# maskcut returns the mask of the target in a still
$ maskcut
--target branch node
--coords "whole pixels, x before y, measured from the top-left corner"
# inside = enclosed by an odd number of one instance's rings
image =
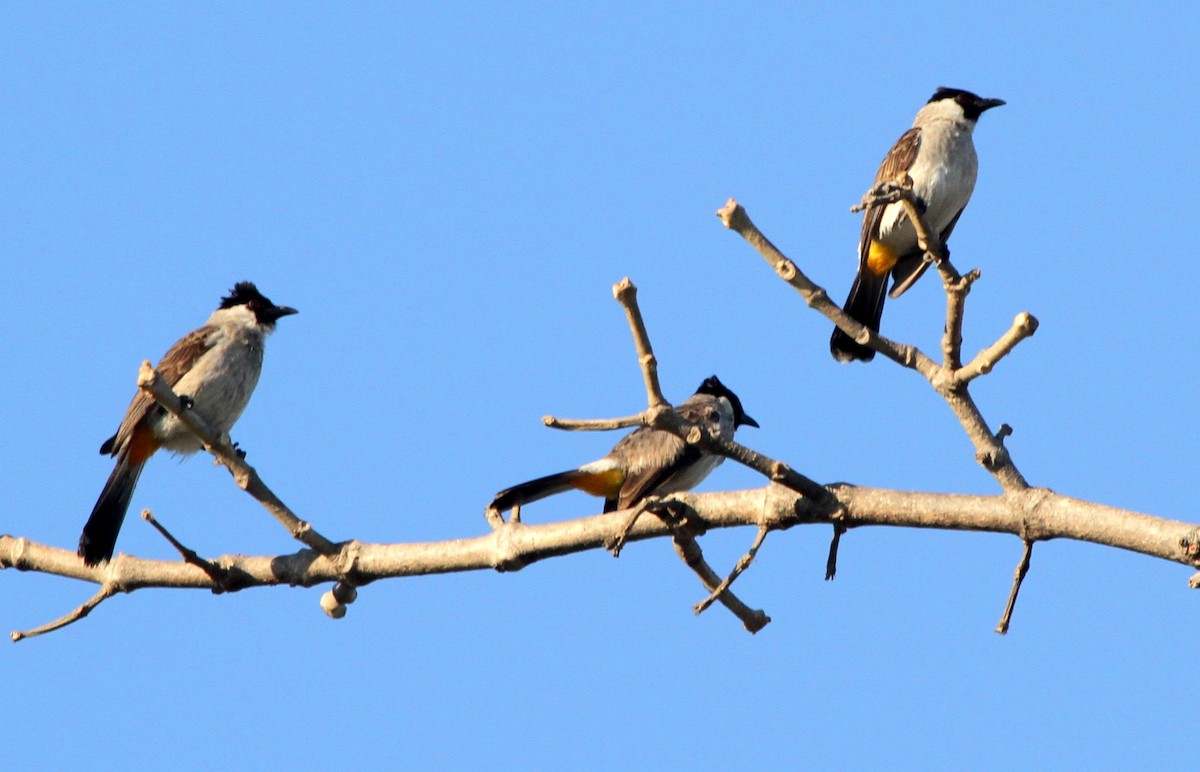
[[[510,517],[510,521],[501,528],[493,532],[496,542],[496,557],[492,566],[496,571],[501,573],[518,571],[526,566],[528,562],[522,555],[520,548],[517,542],[518,535],[526,526],[519,522],[513,522]]]
[[[1180,539],[1179,544],[1183,551],[1185,556],[1193,565],[1200,566],[1200,527],[1188,533]]]
[[[769,530],[767,524],[760,524],[756,537],[747,552],[738,561],[728,576],[715,588],[711,592],[709,596],[694,606],[694,613],[698,615],[702,613],[708,608],[723,594],[728,591],[731,584],[751,565]]]
[[[722,581],[706,562],[695,536],[698,528],[701,533],[704,527],[699,520],[688,516],[689,509],[678,500],[669,500],[662,505],[647,508],[661,519],[671,530],[676,551],[686,565],[694,571],[708,591],[715,592],[721,585]],[[772,620],[763,611],[749,608],[727,588],[717,594],[717,600],[742,621],[744,628],[753,635]]]

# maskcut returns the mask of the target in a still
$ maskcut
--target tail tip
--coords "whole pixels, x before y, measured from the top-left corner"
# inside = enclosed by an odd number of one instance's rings
[[[85,565],[89,567],[94,567],[111,559],[112,555],[112,551],[99,548],[84,536],[82,536],[77,551],[77,555],[82,558]]]
[[[869,347],[858,343],[839,329],[835,329],[830,341],[830,350],[834,359],[841,363],[847,363],[855,361],[870,362],[874,357],[876,352]]]

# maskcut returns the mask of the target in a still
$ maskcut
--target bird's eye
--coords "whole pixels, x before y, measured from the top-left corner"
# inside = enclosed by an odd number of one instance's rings
[[[260,309],[262,305],[261,301],[258,299],[251,299],[247,304],[247,308],[252,311],[256,311]]]

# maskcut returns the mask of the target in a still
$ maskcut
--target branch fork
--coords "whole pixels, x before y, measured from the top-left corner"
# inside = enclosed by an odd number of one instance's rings
[[[707,427],[689,422],[676,413],[663,395],[658,379],[657,362],[637,300],[637,287],[627,277],[613,287],[614,298],[623,306],[631,332],[646,391],[647,409],[637,415],[612,419],[562,419],[547,415],[542,422],[549,427],[570,430],[606,430],[639,426],[671,432],[688,443],[733,460],[757,471],[769,480],[792,489],[832,512],[839,509],[838,501],[826,488],[795,471],[782,462],[764,456],[732,440],[715,436]],[[770,621],[766,614],[748,608],[729,591],[729,584],[748,567],[766,534],[760,535],[747,555],[724,580],[717,578],[705,562],[694,531],[684,532],[669,513],[678,511],[674,497],[648,499],[631,509],[616,537],[604,545],[617,557],[635,525],[644,514],[652,513],[671,525],[677,549],[710,592],[710,599],[697,608],[698,614],[717,599],[740,618],[748,631],[755,632]],[[781,275],[802,276],[792,262],[782,257],[776,264]]]
[[[193,432],[211,454],[230,471],[239,487],[260,502],[292,536],[310,548],[326,556],[336,555],[340,548],[316,531],[309,523],[298,518],[263,482],[254,468],[245,462],[243,455],[230,444],[228,437],[220,437],[206,425],[194,411],[185,409],[179,397],[147,360],[141,364],[138,379],[139,388],[154,398],[157,403],[175,416]]]
[[[1007,427],[993,434],[969,393],[969,383],[987,372],[1037,330],[1037,320],[1025,311],[1017,315],[1009,331],[963,366],[961,359],[963,321],[966,297],[981,274],[977,269],[961,275],[950,261],[948,250],[925,217],[909,179],[881,184],[869,191],[851,212],[901,202],[916,232],[925,260],[937,266],[947,297],[946,318],[941,345],[943,362],[939,364],[914,346],[897,343],[848,318],[836,305],[759,231],[741,206],[732,198],[716,213],[726,227],[740,234],[808,304],[830,319],[839,329],[901,365],[920,372],[955,413],[975,448],[977,461],[992,474],[1007,493],[1022,492],[1030,488],[1003,443]],[[827,563],[827,579],[835,575],[838,544],[847,524],[841,522],[835,529]],[[1006,629],[1019,585],[1027,570],[1032,541],[1027,541],[1027,550],[1001,626]]]
[[[1129,550],[1200,568],[1200,529],[1196,525],[1080,501],[1027,485],[1004,443],[1013,430],[1006,423],[992,431],[969,396],[969,383],[990,371],[1037,329],[1037,319],[1022,311],[1007,332],[964,365],[961,361],[963,308],[979,271],[957,274],[941,241],[932,236],[910,192],[881,190],[869,203],[903,201],[920,233],[927,258],[938,266],[948,298],[940,364],[914,347],[866,330],[848,317],[753,225],[743,208],[731,199],[718,213],[727,227],[741,234],[808,305],[892,360],[921,373],[947,402],[975,446],[977,458],[1005,490],[1001,496],[973,496],[877,490],[844,484],[821,486],[783,464],[729,440],[719,440],[675,414],[658,386],[657,363],[636,302],[636,288],[627,279],[614,287],[614,295],[627,311],[647,396],[647,409],[631,417],[573,422],[546,416],[545,424],[559,429],[590,430],[651,426],[668,431],[759,471],[774,484],[755,490],[700,494],[673,494],[626,513],[624,521],[604,515],[545,525],[522,525],[517,511],[507,524],[498,513],[489,513],[490,535],[416,544],[333,544],[291,513],[266,487],[226,437],[215,437],[146,362],[138,384],[191,428],[217,460],[229,468],[239,486],[263,503],[307,549],[291,555],[261,556],[226,555],[211,561],[186,548],[147,512],[147,518],[182,555],[183,561],[149,561],[122,554],[99,567],[85,567],[73,552],[0,534],[0,568],[39,571],[93,582],[100,586],[94,597],[61,618],[37,628],[12,633],[13,641],[42,634],[77,622],[108,597],[148,587],[201,588],[215,592],[265,585],[311,586],[334,582],[320,603],[328,615],[340,618],[357,596],[356,587],[383,578],[486,569],[515,570],[544,558],[669,534],[681,559],[697,574],[709,594],[693,607],[697,614],[720,601],[753,633],[770,621],[766,614],[745,605],[731,592],[731,584],[751,566],[769,531],[801,524],[833,524],[835,531],[827,566],[827,579],[835,574],[838,539],[848,528],[865,525],[956,529],[1016,534],[1022,541],[1022,554],[997,632],[1006,632],[1036,541],[1070,538]],[[707,563],[696,538],[709,528],[756,526],[757,536],[727,576],[720,578]],[[1199,573],[1188,584],[1200,588]]]

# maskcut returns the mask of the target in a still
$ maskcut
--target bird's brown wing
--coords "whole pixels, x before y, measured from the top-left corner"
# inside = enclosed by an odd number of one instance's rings
[[[214,328],[206,325],[193,331],[176,342],[165,354],[155,368],[173,388],[201,355],[207,351],[210,345],[209,340]],[[104,454],[117,455],[128,441],[138,423],[145,417],[154,404],[154,399],[140,389],[132,400],[116,433],[101,446],[100,452]]]
[[[617,509],[624,509],[635,505],[654,492],[681,470],[686,468],[699,460],[703,452],[695,445],[686,445],[681,441],[677,447],[678,451],[665,463],[644,468],[627,476],[619,495]]]
[[[622,509],[634,506],[676,475],[698,461],[704,453],[698,446],[689,444],[675,435],[662,430],[644,429],[625,437],[612,452],[620,455],[627,475],[620,492],[617,504]],[[713,398],[707,395],[694,395],[674,409],[685,419],[694,423],[717,422]]]
[[[905,132],[897,141],[885,157],[875,177],[874,186],[887,182],[903,183],[905,176],[915,160],[920,146],[921,133],[919,128],[914,127]],[[860,240],[860,267],[865,267],[869,251],[870,242],[878,235],[880,223],[886,206],[869,207],[864,215]]]

